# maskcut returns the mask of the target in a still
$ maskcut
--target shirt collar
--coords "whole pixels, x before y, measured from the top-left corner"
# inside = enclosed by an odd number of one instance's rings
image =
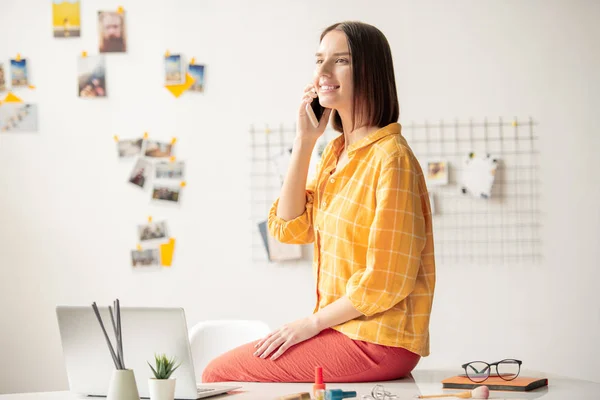
[[[401,124],[397,123],[392,123],[373,132],[356,142],[349,146],[347,150],[348,155],[362,148],[366,147],[379,140],[387,136],[401,133]],[[335,154],[339,154],[343,148],[344,142],[344,137],[343,133],[335,139],[333,145]]]

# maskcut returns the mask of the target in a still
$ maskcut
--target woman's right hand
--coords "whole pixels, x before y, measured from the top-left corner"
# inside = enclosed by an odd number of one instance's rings
[[[318,127],[314,127],[308,115],[307,108],[310,108],[313,100],[317,98],[316,91],[313,84],[310,84],[305,87],[301,105],[299,109],[297,128],[297,137],[303,140],[312,140],[316,143],[317,139],[323,134],[328,123],[331,112],[331,109],[325,108]]]

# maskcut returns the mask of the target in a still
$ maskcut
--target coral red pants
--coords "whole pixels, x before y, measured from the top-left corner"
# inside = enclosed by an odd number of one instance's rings
[[[253,342],[243,345],[224,354],[211,361],[203,373],[202,382],[224,382],[228,381],[247,382],[314,382],[315,366],[323,366],[324,382],[372,382],[398,379],[407,376],[419,362],[420,356],[402,348],[384,346],[351,339],[332,329],[326,329],[315,337],[291,347],[274,362],[268,358],[262,359],[253,355],[256,350]]]

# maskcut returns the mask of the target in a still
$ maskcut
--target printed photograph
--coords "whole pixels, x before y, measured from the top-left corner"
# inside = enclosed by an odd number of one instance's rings
[[[37,132],[38,128],[38,118],[37,105],[26,103],[12,103],[11,102],[0,105],[0,132],[6,133],[21,132]]]
[[[165,201],[173,203],[179,203],[180,200],[182,187],[178,185],[173,185],[155,184],[152,193],[152,199],[159,201]]]
[[[427,163],[426,180],[428,185],[436,186],[439,185],[444,185],[448,184],[448,165],[447,161],[428,161]]]
[[[98,11],[99,50],[100,53],[126,52],[126,39],[125,12],[121,13],[114,11]]]
[[[146,143],[145,154],[148,157],[158,158],[171,157],[173,148],[173,146],[171,143],[154,141],[149,141]]]
[[[197,92],[204,92],[204,65],[190,64],[188,67],[188,72],[195,80],[189,90]]]
[[[78,94],[80,98],[107,97],[105,70],[106,72],[105,58],[102,54],[94,56],[78,57]]]
[[[12,58],[10,62],[11,64],[11,81],[13,87],[17,87],[28,86],[28,78],[27,63],[26,59],[17,60]]]
[[[160,222],[156,222],[140,225],[138,225],[138,233],[139,241],[148,241],[163,240],[168,239],[168,234],[166,221],[162,221]]]
[[[80,37],[80,0],[53,0],[53,30],[55,38]]]
[[[184,178],[185,162],[160,162],[155,165],[155,179],[174,179],[183,180]]]
[[[0,64],[0,91],[5,91],[6,89],[6,82],[5,75],[4,66],[1,62]]]
[[[135,139],[119,140],[117,143],[118,154],[119,158],[127,158],[137,156],[142,153],[142,149],[144,138],[138,138],[140,139]]]
[[[132,267],[144,267],[159,266],[160,261],[159,254],[159,249],[148,249],[144,250],[131,250],[132,262]]]
[[[185,83],[185,73],[181,56],[182,55],[175,54],[165,57],[165,85],[177,85]]]
[[[152,163],[145,159],[140,158],[136,163],[133,169],[129,178],[129,182],[143,189],[151,175],[152,167]]]

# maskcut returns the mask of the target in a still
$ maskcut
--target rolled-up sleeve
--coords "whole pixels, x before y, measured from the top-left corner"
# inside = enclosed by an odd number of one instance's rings
[[[306,194],[306,207],[303,213],[294,219],[289,220],[285,220],[277,216],[277,210],[279,198],[276,199],[269,212],[268,221],[268,228],[269,232],[274,238],[283,243],[294,244],[307,244],[314,241],[314,236],[312,218],[312,210],[314,199],[314,192],[307,187]]]
[[[408,296],[414,288],[421,262],[421,255],[426,242],[426,227],[421,203],[418,174],[420,170],[407,155],[396,154],[384,161],[377,183],[375,216],[369,232],[366,266],[352,275],[346,284],[346,294],[355,308],[363,314],[369,316],[388,310]]]

